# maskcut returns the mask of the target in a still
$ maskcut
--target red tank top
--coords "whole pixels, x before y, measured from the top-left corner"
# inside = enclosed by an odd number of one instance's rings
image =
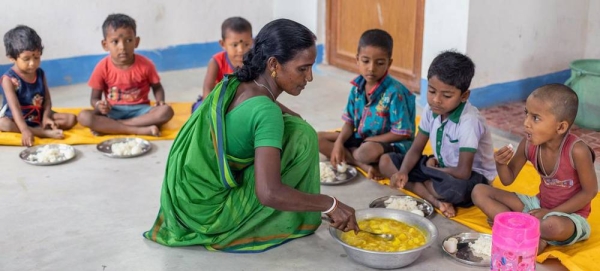
[[[219,68],[218,71],[215,83],[219,83],[224,77],[224,75],[228,74],[232,74],[234,71],[233,65],[231,63],[225,51],[223,51],[214,55],[213,58],[216,62]]]
[[[575,168],[572,158],[572,150],[575,143],[582,141],[576,136],[570,133],[562,140],[559,158],[554,167],[553,171],[546,176],[542,172],[538,163],[539,151],[539,146],[533,145],[526,143],[526,158],[530,161],[541,176],[540,191],[537,196],[540,201],[541,207],[547,209],[553,209],[571,198],[581,190],[581,186],[578,174]],[[591,211],[591,202],[581,209],[575,212],[586,219]]]

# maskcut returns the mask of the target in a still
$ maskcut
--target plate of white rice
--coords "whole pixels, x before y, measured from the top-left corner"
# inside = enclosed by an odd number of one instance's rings
[[[356,177],[358,172],[355,167],[349,165],[339,166],[334,168],[330,162],[320,162],[320,183],[323,185],[339,185],[350,181]]]
[[[434,208],[428,201],[418,198],[406,195],[393,195],[391,196],[386,196],[378,198],[374,200],[369,204],[369,208],[384,208],[393,209],[411,212],[425,217],[427,218],[431,218],[435,212]]]
[[[75,149],[71,146],[66,144],[49,144],[45,145],[41,145],[30,147],[22,151],[18,156],[25,162],[34,165],[44,166],[61,164],[73,159],[76,155]]]
[[[102,142],[97,145],[97,150],[103,153],[104,155],[115,158],[130,158],[140,156],[150,151],[152,146],[148,141],[140,138],[132,137],[126,138],[120,138],[110,139]]]
[[[478,233],[460,233],[448,237],[443,241],[442,246],[443,251],[449,256],[459,262],[470,265],[479,266],[484,266],[489,267],[491,262],[492,236],[488,234]]]

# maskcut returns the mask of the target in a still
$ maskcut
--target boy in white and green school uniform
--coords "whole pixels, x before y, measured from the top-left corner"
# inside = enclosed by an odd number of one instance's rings
[[[446,51],[437,56],[433,61],[428,72],[427,104],[423,110],[418,128],[419,132],[407,154],[390,153],[382,156],[379,163],[382,174],[390,178],[392,187],[407,189],[433,204],[447,217],[453,217],[456,213],[454,206],[465,207],[472,206],[471,192],[476,184],[489,184],[497,175],[493,152],[491,133],[478,109],[468,102],[470,92],[469,87],[474,74],[474,63],[466,56],[454,51]],[[422,155],[423,149],[429,140],[434,153],[432,156]]]

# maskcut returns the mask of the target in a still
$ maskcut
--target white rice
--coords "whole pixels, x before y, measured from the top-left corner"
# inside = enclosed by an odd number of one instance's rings
[[[449,253],[453,253],[457,252],[457,249],[458,241],[456,238],[452,237],[445,241],[444,240],[443,246],[445,250]]]
[[[53,163],[59,161],[64,160],[66,155],[61,154],[60,149],[46,145],[41,148],[37,149],[36,153],[28,156],[28,160],[30,161],[34,161],[40,163]]]
[[[417,203],[414,199],[406,197],[398,197],[390,196],[384,203],[386,207],[387,208],[400,210],[407,211],[412,211],[419,210]]]
[[[492,247],[492,243],[491,239],[486,237],[480,236],[475,242],[471,243],[469,243],[469,247],[470,247],[472,252],[475,254],[490,256],[491,256]]]
[[[114,155],[123,156],[128,156],[140,154],[142,151],[142,143],[141,143],[136,140],[128,140],[130,141],[115,143],[111,145],[111,150]]]
[[[320,163],[320,178],[321,182],[331,182],[335,181],[335,174],[333,170],[327,163],[321,162]]]

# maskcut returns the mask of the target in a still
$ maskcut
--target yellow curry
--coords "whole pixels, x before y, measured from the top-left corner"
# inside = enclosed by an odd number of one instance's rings
[[[398,252],[413,249],[425,245],[426,239],[424,232],[416,227],[392,219],[380,218],[374,218],[358,221],[359,228],[368,231],[376,233],[386,233],[394,235],[394,239],[390,241],[364,232],[360,232],[356,234],[352,231],[342,233],[341,238],[342,241],[352,246],[367,250],[383,252]]]

